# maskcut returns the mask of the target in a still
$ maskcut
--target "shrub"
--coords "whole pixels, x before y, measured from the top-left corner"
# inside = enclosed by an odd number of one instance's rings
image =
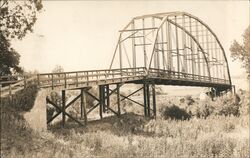
[[[4,97],[1,104],[3,105],[10,106],[18,111],[30,111],[33,107],[36,97],[36,96],[38,92],[38,88],[36,84],[28,84],[27,87],[22,90],[19,91],[14,94],[13,94],[11,99],[5,98]]]
[[[223,130],[228,133],[233,131],[235,128],[235,124],[231,122],[225,122],[227,123],[223,124]]]
[[[197,110],[195,114],[196,117],[201,118],[205,118],[205,119],[210,115],[213,113],[214,109],[214,107],[208,104],[203,104],[205,105],[201,105],[198,109],[197,107]]]
[[[164,119],[168,119],[171,118],[169,119],[183,120],[190,119],[191,116],[183,109],[182,109],[175,105],[170,105],[172,106],[163,107],[165,108],[161,109],[161,114]]]
[[[195,101],[194,100],[191,96],[189,96],[189,95],[185,97],[186,103],[188,105],[193,105]]]
[[[216,100],[214,105],[216,109],[216,114],[221,115],[228,116],[232,115],[237,116],[239,116],[240,112],[239,114],[239,98],[236,94],[236,96],[232,95],[226,95],[226,96],[218,98],[218,100]]]

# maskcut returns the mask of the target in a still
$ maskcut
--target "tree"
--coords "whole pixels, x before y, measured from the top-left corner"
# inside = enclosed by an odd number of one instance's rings
[[[32,28],[37,20],[36,17],[37,12],[41,10],[42,8],[41,0],[23,0],[19,1],[13,0],[0,0],[0,75],[10,75],[14,73],[18,73],[22,72],[22,70],[19,66],[20,55],[11,47],[11,40],[16,39],[22,40],[21,39],[29,32],[33,32]]]
[[[250,24],[247,29],[245,31],[242,36],[243,38],[243,43],[238,43],[235,39],[234,41],[230,48],[231,53],[231,57],[235,60],[240,60],[243,64],[241,65],[245,68],[248,75],[248,79],[250,80]]]
[[[54,69],[53,68],[52,73],[60,73],[64,72],[64,70],[62,66],[60,65],[56,65]]]

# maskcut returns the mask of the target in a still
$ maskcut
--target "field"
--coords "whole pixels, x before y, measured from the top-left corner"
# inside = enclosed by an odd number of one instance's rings
[[[250,101],[248,92],[242,91],[235,97],[229,94],[216,99],[215,101],[208,100],[202,101],[194,96],[178,97],[171,97],[167,94],[162,94],[158,95],[157,101],[157,118],[153,119],[145,118],[142,114],[143,109],[129,102],[124,102],[122,106],[123,113],[121,117],[113,116],[106,117],[101,120],[90,121],[87,127],[80,127],[68,119],[67,127],[63,128],[59,125],[52,125],[48,131],[37,133],[29,128],[23,117],[24,111],[16,110],[16,106],[11,106],[3,105],[1,111],[1,156],[14,158],[19,157],[66,157],[102,157],[106,158],[113,157],[121,158],[136,157],[169,157],[177,158],[182,157],[205,158],[209,157],[240,158],[248,158],[250,154],[249,135],[249,105]],[[174,108],[174,119],[168,112],[175,105],[179,108]],[[189,117],[185,119],[179,109],[185,110]],[[141,99],[140,95],[132,98],[136,100]],[[178,115],[183,116],[180,120]],[[97,115],[98,111],[92,115]]]

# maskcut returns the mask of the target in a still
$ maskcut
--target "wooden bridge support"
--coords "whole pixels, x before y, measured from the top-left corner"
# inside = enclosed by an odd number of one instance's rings
[[[102,117],[104,107],[105,105],[104,87],[105,86],[101,85],[99,87],[99,113],[101,120],[103,116]]]
[[[87,124],[87,118],[86,103],[86,97],[85,93],[83,89],[81,89],[81,120],[84,116],[84,122],[86,126]]]
[[[72,116],[68,113],[67,114],[66,109],[70,106],[80,98],[81,118],[84,117],[84,121],[85,125],[87,124],[87,120],[86,105],[86,101],[84,95],[84,93],[85,89],[80,89],[81,91],[80,95],[79,95],[72,100],[67,104],[66,103],[66,90],[62,90],[62,92],[61,105],[59,105],[56,103],[55,103],[47,97],[46,100],[47,104],[49,104],[56,108],[58,112],[48,120],[47,119],[47,124],[51,123],[55,118],[61,114],[62,114],[62,127],[64,127],[66,123],[66,116],[68,117],[79,124],[79,125],[84,126],[81,122]]]
[[[94,95],[89,92],[90,87],[86,88],[80,89],[80,94],[68,103],[66,103],[66,90],[62,90],[61,92],[62,96],[61,105],[58,105],[50,100],[47,96],[46,100],[48,104],[50,104],[56,108],[58,112],[49,120],[47,120],[47,124],[51,123],[55,118],[61,114],[62,116],[62,127],[64,127],[66,123],[66,116],[73,120],[82,126],[87,125],[87,115],[93,110],[98,107],[99,107],[99,113],[101,120],[103,117],[103,113],[110,111],[117,115],[119,117],[121,114],[121,101],[125,100],[126,99],[134,103],[143,107],[144,107],[144,115],[148,117],[156,117],[156,103],[155,88],[155,84],[151,82],[144,82],[143,87],[138,89],[130,94],[126,96],[120,94],[120,88],[123,84],[120,83],[116,84],[116,88],[115,89],[111,89],[110,90],[109,85],[99,85],[99,95],[100,96],[96,97]],[[80,99],[80,120],[84,119],[84,124],[66,112],[66,109],[76,101],[78,101],[76,100]],[[143,94],[144,104],[142,104],[130,98],[128,98],[141,90],[142,90],[143,88]],[[98,103],[92,107],[87,111],[86,106],[86,94],[98,101]],[[117,100],[114,105],[110,107],[110,96],[114,93],[116,93],[116,98]],[[117,112],[110,108],[117,104]],[[152,103],[152,107],[151,109],[151,105]]]
[[[153,116],[155,119],[156,115],[156,100],[155,85],[154,83],[146,82],[143,85],[143,91],[144,107],[144,115],[148,117],[151,117],[151,111],[153,111]],[[150,99],[151,97],[150,88],[151,86],[152,96],[152,104],[153,108],[152,110],[150,106],[151,102]]]
[[[154,118],[156,118],[156,98],[155,89],[155,85],[153,82],[152,87],[152,94],[153,106],[153,110]]]
[[[110,107],[110,98],[109,89],[109,85],[106,85],[105,88],[105,94],[106,102],[105,102],[108,110]]]
[[[118,116],[122,115],[121,114],[120,105],[121,100],[120,99],[120,86],[121,85],[117,84],[117,98],[118,112]]]
[[[65,118],[66,106],[65,108],[66,104],[66,95],[65,97],[66,93],[65,95],[65,90],[62,90],[62,124],[63,128],[65,125],[65,121],[66,117]]]

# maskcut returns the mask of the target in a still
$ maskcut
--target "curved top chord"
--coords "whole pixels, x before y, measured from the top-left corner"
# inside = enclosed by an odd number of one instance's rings
[[[178,72],[182,78],[186,75],[197,75],[201,77],[208,77],[211,82],[214,78],[227,80],[231,86],[231,79],[227,60],[225,52],[218,38],[212,30],[201,20],[195,16],[185,12],[167,12],[165,13],[160,13],[138,16],[134,18],[125,26],[123,30],[120,30],[120,34],[111,64],[110,69],[114,67],[120,68],[129,67],[133,68],[138,67],[145,67],[149,75],[152,69],[164,70],[172,72]]]

